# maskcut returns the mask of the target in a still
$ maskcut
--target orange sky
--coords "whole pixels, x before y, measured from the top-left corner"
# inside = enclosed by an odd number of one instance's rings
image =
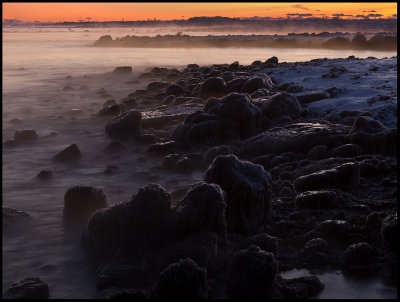
[[[264,3],[149,3],[92,3],[3,3],[3,19],[16,19],[24,21],[39,21],[43,22],[76,21],[80,20],[91,21],[103,21],[120,20],[124,19],[126,21],[143,20],[156,18],[162,20],[181,19],[185,19],[196,16],[250,17],[254,16],[265,17],[286,17],[286,14],[312,14],[316,17],[321,17],[325,16],[332,17],[333,14],[356,15],[381,14],[383,18],[392,17],[393,14],[397,14],[397,2],[385,3]]]

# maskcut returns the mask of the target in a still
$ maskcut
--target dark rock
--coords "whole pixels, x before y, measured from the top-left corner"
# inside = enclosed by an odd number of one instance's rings
[[[169,86],[168,87],[166,90],[167,95],[172,95],[177,96],[181,95],[184,91],[183,87],[181,85],[177,84],[173,84]]]
[[[142,130],[141,124],[142,116],[140,112],[136,110],[131,110],[119,116],[114,118],[107,123],[105,127],[105,131],[107,135],[112,139],[119,139],[123,140],[137,137],[141,134]]]
[[[235,77],[234,73],[230,71],[225,71],[227,72],[222,73],[221,77],[223,78],[225,82],[227,82],[233,80]]]
[[[397,233],[398,235],[397,228],[398,228],[397,223],[397,212],[396,214],[392,214],[386,217],[382,222],[381,227],[381,231],[382,245],[386,248],[393,251],[397,251],[397,245],[398,247],[397,240],[398,242]]]
[[[278,299],[306,299],[319,293],[324,287],[324,286],[316,276],[304,276],[290,279],[277,278],[277,285],[274,294],[273,298]]]
[[[125,99],[120,103],[123,104],[126,106],[127,110],[129,110],[136,107],[137,106],[136,99],[134,98],[129,98]]]
[[[220,97],[224,95],[225,93],[225,86],[226,86],[225,82],[223,78],[217,77],[211,77],[206,80],[201,84],[199,93],[199,97],[206,99],[210,97]]]
[[[274,56],[270,58],[265,61],[266,64],[278,64],[278,58],[275,56]]]
[[[37,133],[33,130],[22,130],[20,131],[16,131],[14,135],[14,139],[17,140],[34,140],[38,138]]]
[[[251,97],[252,99],[264,97],[269,93],[269,90],[265,88],[260,88],[262,89],[258,89],[251,94]],[[264,101],[261,101],[261,106],[263,102]]]
[[[331,94],[327,91],[319,91],[321,92],[316,91],[318,92],[306,93],[300,95],[296,95],[298,101],[302,104],[306,104],[329,98],[330,98]]]
[[[3,143],[5,145],[3,146],[10,147],[14,147],[19,146],[21,142],[14,139],[10,139],[8,140]]]
[[[393,154],[397,154],[397,128],[391,128],[384,130],[377,133],[368,133],[364,131],[358,131],[350,135],[350,142],[354,144],[358,144],[362,148],[365,153],[370,153],[389,154],[389,155]]]
[[[116,105],[116,100],[114,99],[109,99],[111,100],[106,100],[108,101],[104,102],[103,107],[104,108],[111,106]]]
[[[112,293],[109,297],[109,299],[149,299],[149,298],[148,294],[144,291],[139,289],[130,289],[128,290],[120,291]]]
[[[177,172],[184,173],[189,173],[193,172],[194,168],[189,158],[185,157],[183,157],[177,161],[176,164],[175,168]]]
[[[164,154],[173,153],[181,150],[182,148],[181,144],[175,141],[166,141],[168,142],[158,143],[151,145],[147,150],[147,152],[151,153],[160,154]]]
[[[227,209],[226,213],[229,231],[244,233],[254,231],[263,226],[269,220],[271,209],[271,176],[260,166],[246,161],[242,161],[233,155],[227,155],[225,156],[218,156],[209,167],[205,173],[204,180],[209,183],[216,183],[226,192],[227,196],[226,200],[227,204]]]
[[[64,196],[64,202],[63,217],[66,222],[78,222],[84,221],[94,212],[99,209],[107,207],[107,200],[105,195],[101,189],[96,187],[89,186],[83,185],[78,185],[68,189]]]
[[[306,156],[307,159],[314,160],[318,160],[324,157],[325,154],[328,148],[326,145],[317,145],[309,150]]]
[[[346,221],[340,220],[326,220],[317,225],[314,229],[306,234],[305,237],[307,239],[317,238],[318,237],[326,240],[329,242],[347,242],[348,238],[351,228],[350,224]]]
[[[155,285],[154,294],[155,292],[155,298],[182,298],[201,299],[208,298],[207,271],[197,265],[194,261],[189,258],[187,258],[175,263],[170,264],[166,269],[162,271]]]
[[[236,78],[226,83],[226,91],[227,93],[236,92],[241,92],[242,87],[247,80],[247,78],[241,77],[237,78]]]
[[[5,292],[4,297],[6,299],[49,299],[49,289],[48,285],[38,278],[28,277],[16,283],[12,284],[12,286]]]
[[[296,151],[296,153],[307,153],[312,147],[323,144],[330,148],[338,145],[343,138],[343,141],[348,133],[348,129],[339,125],[327,125],[316,123],[295,123],[291,124],[275,127],[250,138],[243,142],[242,149],[240,153],[246,156],[253,157],[260,156],[266,154],[277,154]]]
[[[336,147],[328,152],[327,157],[349,157],[351,158],[363,154],[363,150],[362,149],[359,145],[355,144],[344,144],[344,145]]]
[[[264,88],[265,85],[268,85],[265,83],[266,79],[262,77],[251,77],[244,83],[241,89],[242,92],[251,94],[252,93],[259,89]],[[267,86],[272,88],[272,82],[271,84]]]
[[[384,125],[378,121],[373,119],[373,118],[365,116],[361,116],[357,117],[350,131],[352,133],[356,132],[361,130],[368,133],[376,133],[386,129]]]
[[[171,216],[171,199],[170,195],[164,188],[157,184],[149,184],[144,188],[140,188],[130,201],[116,204],[114,206],[101,210],[96,211],[89,219],[87,224],[82,234],[82,238],[88,247],[96,248],[96,252],[114,252],[121,248],[131,248],[149,246],[161,246],[169,239],[170,227],[169,223]]]
[[[147,85],[147,90],[157,91],[158,90],[166,88],[171,85],[170,84],[169,82],[162,82],[158,81],[160,82],[152,82]]]
[[[209,149],[207,151],[204,155],[205,161],[208,166],[218,155],[225,155],[232,154],[233,152],[232,148],[228,145],[223,145],[219,146],[216,146]]]
[[[3,206],[2,209],[2,216],[3,222],[18,217],[29,217],[31,216],[27,213],[23,211],[21,211]]]
[[[327,191],[324,190],[320,191],[309,191],[303,192],[296,196],[295,203],[298,208],[317,209],[331,209],[336,207],[337,195],[334,191]]]
[[[283,115],[287,115],[294,119],[298,118],[300,116],[301,108],[296,96],[288,93],[282,92],[284,93],[278,93],[274,95],[263,103],[262,107],[264,115],[271,119],[277,119]]]
[[[132,67],[128,66],[123,66],[121,67],[116,67],[113,71],[113,73],[118,74],[131,74],[132,72]]]
[[[344,251],[343,256],[344,268],[350,270],[364,271],[368,269],[374,262],[373,258],[378,255],[378,251],[373,247],[367,243],[363,242],[360,243],[352,244]]]
[[[40,171],[36,177],[37,178],[42,179],[46,180],[44,179],[49,179],[53,178],[53,173],[49,170],[43,170],[41,171]]]
[[[99,117],[106,117],[113,116],[117,116],[121,114],[127,110],[126,106],[123,104],[116,104],[114,105],[113,105],[105,107],[99,111],[96,115]]]
[[[61,90],[66,91],[71,91],[74,89],[72,87],[67,85],[68,86],[63,87],[63,89]]]
[[[330,249],[329,245],[327,241],[321,238],[314,238],[307,242],[304,247],[301,251],[300,256],[302,261],[314,266],[315,265],[325,265],[328,263],[329,259]]]
[[[187,114],[175,114],[173,115],[165,115],[154,117],[146,118],[142,119],[142,128],[145,129],[152,128],[157,129],[161,129],[167,125],[172,121],[176,120],[183,121]]]
[[[69,162],[79,160],[81,157],[81,153],[77,145],[75,144],[71,144],[71,145],[53,157],[54,160],[64,162]]]
[[[174,95],[168,95],[170,96],[166,96],[162,101],[162,104],[166,105],[173,104],[176,98]]]
[[[324,170],[310,174],[298,177],[294,182],[294,187],[297,192],[300,192],[316,190],[328,188],[340,188],[344,190],[349,190],[355,187],[359,183],[360,175],[360,171],[359,166],[357,162],[353,163],[348,163],[344,164],[332,169]]]
[[[270,298],[275,284],[277,269],[277,263],[273,254],[261,250],[256,246],[251,246],[246,250],[242,250],[235,253],[228,269],[227,292],[229,298]]]
[[[219,242],[223,243],[226,241],[227,225],[225,214],[226,205],[225,198],[225,194],[217,184],[208,184],[204,182],[199,182],[189,188],[184,198],[177,202],[177,206],[175,209],[178,214],[177,233],[184,236],[201,231],[208,231],[215,232],[218,236]]]
[[[157,142],[157,137],[155,135],[151,134],[144,134],[140,135],[135,138],[137,142],[144,144],[153,144]]]
[[[100,289],[100,288],[111,287],[134,287],[142,284],[143,276],[143,272],[135,266],[123,265],[117,265],[105,265],[101,267],[96,273],[96,287]]]
[[[198,64],[188,64],[187,67],[187,69],[191,70],[198,69],[200,68]]]
[[[276,257],[278,253],[278,238],[271,236],[266,233],[260,233],[249,238],[246,243],[246,248],[252,245],[256,245],[257,246],[262,250],[266,252],[272,253]]]

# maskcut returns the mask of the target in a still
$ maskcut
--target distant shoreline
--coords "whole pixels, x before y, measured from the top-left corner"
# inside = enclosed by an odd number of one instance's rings
[[[183,35],[179,32],[175,35],[158,35],[154,37],[129,35],[120,38],[118,37],[114,39],[109,35],[102,36],[91,46],[98,47],[121,47],[144,48],[152,48],[156,47],[163,48],[206,48],[215,47],[219,48],[240,47],[249,47],[254,48],[258,47],[273,48],[319,48],[341,50],[365,50],[388,51],[397,51],[397,35],[377,34],[368,39],[364,34],[346,35],[333,34],[327,33],[313,34],[290,34],[286,36],[244,35],[212,36],[197,36]]]

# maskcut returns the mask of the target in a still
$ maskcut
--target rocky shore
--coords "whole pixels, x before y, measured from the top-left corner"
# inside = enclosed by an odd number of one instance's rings
[[[352,276],[367,275],[377,276],[393,286],[397,285],[397,58],[373,59],[359,59],[352,56],[345,59],[320,59],[307,62],[281,63],[274,57],[245,66],[238,62],[208,66],[188,65],[183,69],[155,67],[138,76],[137,80],[146,82],[145,88],[137,90],[118,100],[107,101],[92,118],[103,123],[109,142],[103,151],[116,158],[127,148],[141,148],[145,160],[162,163],[157,169],[175,175],[201,174],[197,181],[182,189],[170,192],[145,172],[136,176],[149,181],[128,199],[109,206],[105,192],[89,184],[66,188],[64,199],[64,222],[77,232],[77,240],[81,240],[86,253],[96,261],[97,271],[92,277],[105,298],[274,298],[279,299],[316,297],[325,286],[315,275],[307,275],[290,279],[281,278],[281,273],[288,270],[305,268],[317,272],[339,270]],[[13,285],[5,294],[6,298],[48,297],[52,290],[38,278],[28,278]],[[72,145],[53,157],[55,161],[67,163],[84,160],[78,145]],[[3,145],[14,148],[38,137],[33,130],[21,130]],[[122,66],[114,70],[114,76],[122,79],[133,72],[131,67]],[[17,211],[3,207],[3,220],[15,219]],[[37,176],[45,180],[52,177],[51,171],[43,171]],[[109,166],[105,172],[111,176],[119,166]]]

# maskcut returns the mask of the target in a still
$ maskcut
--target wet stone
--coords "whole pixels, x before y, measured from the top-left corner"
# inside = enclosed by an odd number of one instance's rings
[[[16,283],[12,284],[12,286],[5,292],[4,297],[6,299],[49,299],[49,289],[48,285],[38,278],[33,277],[29,277]]]

